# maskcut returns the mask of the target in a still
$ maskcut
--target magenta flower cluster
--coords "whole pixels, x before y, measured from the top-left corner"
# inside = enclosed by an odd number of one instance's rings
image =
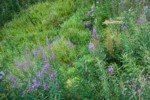
[[[36,75],[36,76],[34,75],[31,77],[35,76],[30,80],[29,81],[27,87],[24,91],[23,89],[23,94],[24,94],[28,93],[32,91],[36,91],[40,89],[41,91],[41,89],[45,91],[50,88],[51,88],[54,84],[56,89],[56,85],[58,88],[58,82],[56,82],[56,72],[52,70],[51,65],[49,62],[48,55],[47,56],[43,47],[41,47],[40,50],[34,50],[33,52],[33,56],[35,61],[42,62],[40,63],[44,66],[41,68],[40,67]],[[10,79],[10,81],[12,85],[13,89],[14,88],[20,87],[19,86],[16,76],[12,76]],[[20,62],[17,62],[16,64],[17,68],[19,68],[23,66],[24,65]],[[31,66],[32,64],[31,59],[28,60],[30,61],[24,61],[28,63],[26,65],[31,68],[30,64]],[[56,59],[56,55],[53,53],[52,52],[51,59],[54,61]],[[47,47],[48,51],[50,48],[50,44],[48,44]],[[29,50],[26,50],[25,54],[29,53]],[[28,70],[19,70],[22,71],[26,71]],[[26,57],[30,58],[29,56]],[[70,46],[72,46],[71,44]],[[27,60],[26,58],[25,60]],[[22,68],[24,69],[24,67]],[[32,74],[31,72],[30,74]]]
[[[56,77],[56,72],[52,71],[52,70],[49,63],[46,63],[43,67],[42,71],[40,71],[37,73],[37,77],[33,80],[32,79],[32,83],[28,86],[28,90],[25,92],[36,91],[40,88],[43,88],[44,91],[48,89],[49,87],[50,89],[49,82],[51,81],[55,81]]]

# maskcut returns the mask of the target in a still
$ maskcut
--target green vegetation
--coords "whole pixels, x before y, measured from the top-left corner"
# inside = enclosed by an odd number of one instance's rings
[[[64,99],[69,100],[99,100],[103,99],[110,100],[146,100],[150,99],[150,79],[149,81],[150,73],[150,29],[149,14],[150,10],[148,1],[113,0],[97,0],[93,1],[89,0],[47,0],[40,2],[33,0],[35,2],[29,4],[28,8],[20,11],[18,14],[15,14],[17,11],[15,7],[14,11],[15,17],[9,22],[5,22],[8,20],[3,20],[2,24],[5,24],[0,31],[0,100],[13,99],[17,100],[24,99],[35,100],[33,99],[48,100],[60,100]],[[19,3],[25,4],[23,2],[19,2],[17,8],[21,4]],[[11,2],[6,1],[5,4],[9,4]],[[10,15],[11,19],[12,15]]]
[[[53,1],[51,0],[23,0],[25,1],[19,0],[0,0],[0,13],[1,11],[0,16],[0,20],[1,24],[0,22],[0,27],[4,25],[7,21],[11,20],[15,15],[15,14],[20,12],[22,10],[29,7],[29,6],[38,2]]]

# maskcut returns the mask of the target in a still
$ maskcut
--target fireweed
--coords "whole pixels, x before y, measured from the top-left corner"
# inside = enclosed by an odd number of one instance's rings
[[[111,74],[114,72],[114,69],[111,65],[108,69],[108,73]]]
[[[95,26],[94,28],[93,26],[92,32],[92,36],[93,38],[96,37],[96,32],[97,34],[96,30]]]
[[[55,60],[56,58],[56,56],[53,52],[52,56],[52,60]]]
[[[25,67],[23,66],[27,66],[30,68],[22,72],[22,74],[29,71],[31,76],[27,77],[29,78],[27,83],[23,83],[26,84],[26,88],[22,90],[23,95],[27,95],[26,94],[31,92],[34,91],[39,91],[43,90],[44,91],[49,90],[54,87],[57,88],[57,92],[58,90],[58,83],[56,79],[56,75],[57,76],[55,71],[51,68],[51,66],[49,62],[50,62],[48,58],[48,55],[45,54],[46,50],[45,51],[43,47],[41,47],[39,51],[36,50],[34,50],[33,54],[33,62],[32,61],[32,60],[31,56],[27,55],[27,52],[29,52],[27,49],[25,54],[28,56],[25,56],[29,58],[24,60],[26,60],[25,62],[27,63],[22,62],[21,64],[21,62],[17,62],[16,64],[16,68],[18,68],[18,70],[21,66],[23,70]],[[21,88],[20,82],[21,84],[22,78],[19,82],[17,78],[20,78],[15,76],[10,77],[10,79],[9,79],[12,86],[12,88],[19,88],[17,87]],[[34,74],[32,74],[31,69],[30,71],[31,67],[28,63],[30,63],[32,66],[32,63],[34,63],[32,62],[36,63],[40,61],[42,65],[42,68],[39,67],[37,70],[36,75]],[[56,56],[53,52],[51,56],[52,60],[55,60],[56,58]],[[71,47],[74,45],[70,43],[70,47]],[[39,52],[41,53],[39,55],[38,51]],[[49,49],[47,48],[46,48],[47,50]],[[23,71],[21,70],[20,70],[18,71]],[[41,57],[42,55],[42,59]],[[39,58],[41,59],[38,59]]]
[[[125,77],[140,77],[143,75],[145,78],[148,74],[148,64],[150,63],[145,63],[145,61],[142,61],[143,56],[149,57],[149,53],[144,53],[149,51],[147,44],[148,31],[143,27],[147,27],[144,22],[146,20],[134,20],[131,16],[141,11],[131,13],[127,11],[127,20],[125,20],[126,25],[122,30],[129,34],[122,34],[119,27],[115,25],[113,27],[107,26],[108,29],[110,29],[110,33],[114,33],[111,29],[118,31],[121,36],[119,36],[123,42],[122,46],[123,50],[119,56],[114,40],[114,34],[105,34],[106,28],[102,26],[102,21],[116,17],[120,16],[118,9],[120,8],[115,4],[120,3],[117,0],[113,1],[101,0],[102,2],[96,5],[96,10],[93,6],[93,10],[87,13],[87,16],[83,16],[84,12],[79,6],[78,10],[73,10],[77,13],[71,15],[76,16],[68,19],[72,19],[70,20],[64,23],[64,25],[62,21],[62,25],[59,23],[64,19],[58,20],[56,18],[54,22],[59,22],[56,24],[61,25],[59,32],[58,28],[58,34],[64,31],[64,35],[69,34],[73,41],[81,38],[82,41],[85,37],[85,42],[82,46],[77,49],[77,55],[75,60],[71,60],[71,63],[67,64],[60,64],[62,62],[57,61],[58,65],[63,66],[59,69],[64,69],[61,76],[61,82],[63,99],[91,99],[95,100],[104,99],[108,100],[110,99],[114,100],[119,99],[138,99],[136,93],[137,92],[140,100],[149,98],[149,85],[148,80],[140,82],[143,85],[137,85],[138,82],[130,82],[130,80]],[[22,81],[22,84],[25,85],[22,90],[25,96],[27,92],[31,92],[25,97],[35,97],[39,100],[40,96],[44,96],[54,95],[49,91],[53,91],[53,87],[58,87],[55,89],[59,89],[58,86],[57,73],[53,69],[56,58],[60,58],[60,53],[58,52],[51,53],[51,48],[49,43],[46,48],[50,51],[46,51],[43,46],[42,48],[31,55],[35,58],[31,59],[32,58],[28,59],[27,62],[31,61],[30,62],[30,70],[26,70],[27,77],[20,79],[12,77],[11,82],[12,86],[17,87],[18,82]],[[84,37],[80,37],[81,34],[79,34],[78,38],[70,33],[79,33],[83,31],[88,32],[80,25],[86,19],[91,20],[92,26],[96,26],[97,28],[96,30],[91,28],[92,35],[97,30],[97,32],[101,31],[102,32],[97,34],[102,36],[101,46],[102,45],[99,49],[93,41],[89,45],[89,51],[95,50],[100,52],[94,52],[95,55],[99,56],[102,61],[95,61],[99,58],[93,58],[96,56],[88,56],[86,51],[84,52],[79,52],[78,56],[78,50],[84,50],[88,48],[89,38],[86,38],[86,33]],[[51,21],[46,19],[47,23],[43,23],[44,19],[43,18],[47,18],[44,13],[40,14],[36,9],[35,17],[37,19],[31,18],[35,23],[37,20],[37,25],[30,31],[30,27],[27,25],[25,32],[37,32],[37,34],[40,29],[40,32],[45,34],[39,36],[40,40],[44,41],[40,36],[44,36],[49,34],[50,38],[55,39],[50,35],[54,35],[49,32],[51,29]],[[77,83],[67,90],[68,89],[63,88],[64,83],[67,78],[73,78],[79,76],[79,78],[76,83]],[[136,22],[139,27],[142,23],[142,27],[141,31],[137,32],[137,28],[134,22]],[[118,67],[110,66],[106,69],[105,65],[117,64]],[[68,69],[72,67],[77,70],[68,73]],[[60,14],[65,16],[69,13],[65,8],[65,12]],[[59,12],[65,7],[63,6],[61,7],[53,7],[55,8],[59,8]],[[36,13],[41,16],[42,20],[36,16]],[[124,16],[124,12],[126,12],[121,10],[121,16]],[[67,32],[70,27],[74,31]],[[134,93],[132,89],[134,85],[136,92]],[[54,18],[59,16],[60,13],[58,12]],[[42,21],[42,23],[45,26],[38,26]],[[17,65],[20,67],[24,65],[26,60],[21,65]],[[128,7],[132,9],[128,9],[134,11],[134,7]],[[118,11],[118,15],[117,15],[112,11]],[[12,32],[7,30],[3,33]],[[29,95],[35,92],[37,92],[32,96]],[[23,77],[24,74],[20,71],[19,71]],[[76,48],[78,45],[74,41]],[[68,47],[73,47],[69,43]],[[111,76],[111,80],[108,80],[109,76]],[[50,29],[45,32],[44,28],[45,29]],[[71,2],[66,4],[72,5]],[[93,0],[88,0],[85,2],[92,1]],[[58,11],[54,10],[54,14]],[[50,15],[48,19],[52,19]],[[14,26],[11,28],[16,30]],[[97,13],[93,14],[94,10]],[[126,84],[127,81],[131,84]],[[77,1],[83,1],[81,0],[74,0]],[[133,6],[135,4],[131,2]],[[89,16],[89,18],[83,18]],[[85,25],[89,25],[86,22]],[[52,62],[48,61],[52,59]],[[138,18],[136,17],[133,16],[133,18]],[[107,71],[108,74],[104,73]],[[124,0],[128,2],[129,0]],[[138,51],[140,47],[140,52]],[[41,95],[38,96],[37,93]],[[30,26],[33,26],[32,23]],[[18,27],[21,28],[21,25]],[[19,37],[16,38],[19,40]],[[114,7],[118,7],[117,9]],[[11,23],[12,25],[15,23]],[[71,1],[73,0],[66,0]],[[145,45],[138,45],[143,44]],[[60,0],[58,1],[64,1]]]
[[[143,21],[141,17],[140,17],[137,22],[140,26],[141,25],[143,24]]]
[[[95,51],[96,48],[95,47],[93,43],[89,43],[89,51]]]
[[[18,88],[18,79],[17,81],[16,76],[11,76],[13,77],[10,77],[9,81],[11,82],[12,88]]]
[[[32,91],[37,91],[43,89],[41,90],[45,90],[44,91],[52,88],[52,86],[55,86],[59,84],[56,82],[55,83],[56,79],[56,72],[52,71],[51,67],[50,69],[50,65],[51,64],[47,63],[43,66],[42,70],[37,73],[37,75],[33,81],[32,79],[32,81],[28,87],[26,91],[26,93],[28,93]]]
[[[36,49],[34,52],[34,57],[35,59],[38,55],[38,51]]]

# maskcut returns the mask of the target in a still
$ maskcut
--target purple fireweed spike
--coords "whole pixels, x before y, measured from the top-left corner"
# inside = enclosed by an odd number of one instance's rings
[[[9,80],[11,81],[9,82],[15,82],[16,80],[16,76],[12,76]]]
[[[40,86],[40,82],[38,82],[35,80],[33,80],[33,83],[35,87],[39,87]]]
[[[114,69],[111,65],[108,69],[108,73],[111,74],[114,72]]]
[[[43,47],[42,46],[40,49],[40,51],[43,55],[44,51]]]
[[[48,63],[46,63],[43,68],[43,71],[42,72],[46,74],[48,73],[50,66],[50,64]]]
[[[56,72],[52,72],[50,76],[50,80],[53,80],[56,76]]]
[[[53,52],[52,57],[52,59],[55,60],[56,58],[56,56]]]
[[[44,69],[49,69],[50,68],[50,64],[48,63],[47,62],[44,66]]]
[[[30,57],[26,57],[26,60],[23,65],[24,67],[24,69],[26,69],[30,67],[31,61]]]
[[[94,51],[95,49],[95,47],[93,43],[90,43],[89,45],[89,49],[90,51]]]
[[[28,92],[29,92],[34,90],[34,86],[32,85],[28,87]]]
[[[45,83],[43,86],[43,87],[44,92],[47,88],[47,85]]]
[[[37,76],[40,80],[41,79],[43,74],[43,72],[39,72]]]
[[[97,28],[93,27],[92,31],[91,35],[92,33],[92,37],[95,37],[96,35],[96,29]]]
[[[141,17],[140,17],[137,22],[139,25],[143,24],[143,21]]]
[[[51,46],[51,43],[48,43],[47,45],[47,49],[50,50]]]
[[[34,52],[34,57],[35,59],[38,55],[38,51],[36,49]]]
[[[45,54],[43,54],[43,60],[46,61],[47,59],[47,55]]]
[[[12,88],[17,88],[18,86],[18,81],[16,80],[16,76],[13,76],[9,79],[12,84]]]

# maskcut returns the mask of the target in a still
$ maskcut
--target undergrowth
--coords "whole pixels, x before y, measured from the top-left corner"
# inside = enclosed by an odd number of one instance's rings
[[[101,99],[112,100],[125,100],[129,99],[134,100],[146,100],[150,99],[150,82],[149,77],[150,63],[150,38],[150,24],[148,19],[149,5],[149,1],[134,1],[126,0],[122,1],[118,0],[110,1],[112,0],[95,0],[96,2],[88,0],[87,1],[77,0],[58,0],[52,1],[40,2],[22,11],[10,22],[6,23],[0,32],[0,60],[1,65],[0,69],[2,70],[0,73],[1,77],[0,84],[0,99],[45,99],[60,100],[64,99],[71,100],[97,100]]]

